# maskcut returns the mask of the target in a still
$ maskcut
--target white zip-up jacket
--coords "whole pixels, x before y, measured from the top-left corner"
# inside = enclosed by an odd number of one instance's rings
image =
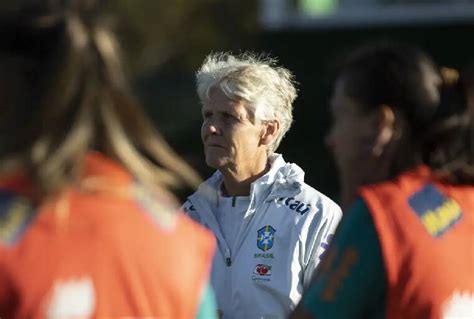
[[[304,183],[304,172],[297,164],[286,163],[281,155],[273,154],[270,159],[272,166],[268,173],[252,183],[250,193],[250,203],[237,236],[234,247],[228,247],[215,215],[216,207],[223,176],[217,171],[209,179],[202,183],[197,192],[189,197],[183,208],[193,219],[207,227],[215,234],[218,244],[211,274],[211,283],[215,291],[218,307],[223,313],[225,319],[232,318],[244,319],[263,318],[285,318],[298,303],[320,259],[342,216],[339,206],[327,197]]]

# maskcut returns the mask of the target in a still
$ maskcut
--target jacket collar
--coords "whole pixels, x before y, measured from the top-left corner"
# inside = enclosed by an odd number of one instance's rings
[[[275,153],[270,156],[271,167],[269,171],[251,184],[250,195],[250,209],[255,208],[256,204],[275,199],[275,198],[291,196],[300,192],[304,183],[304,172],[299,166],[293,163],[286,163],[281,154]],[[211,177],[202,183],[195,194],[190,197],[191,201],[194,202],[201,199],[206,201],[212,207],[216,207],[219,194],[219,188],[223,180],[222,174],[217,170]]]

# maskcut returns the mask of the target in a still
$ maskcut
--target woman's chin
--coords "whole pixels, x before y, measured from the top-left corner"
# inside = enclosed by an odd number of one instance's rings
[[[221,168],[225,166],[227,162],[225,159],[221,158],[210,157],[206,157],[206,162],[207,166],[212,168],[217,169]]]

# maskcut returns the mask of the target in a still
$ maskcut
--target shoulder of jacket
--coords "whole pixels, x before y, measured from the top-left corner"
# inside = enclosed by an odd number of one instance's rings
[[[339,207],[333,200],[326,195],[309,185],[305,183],[301,186],[301,190],[295,197],[309,202],[312,204],[317,205],[321,205],[329,207]]]
[[[202,224],[202,217],[196,206],[196,203],[198,200],[199,195],[197,195],[197,192],[195,193],[189,197],[187,199],[183,204],[181,207],[182,212],[188,217],[194,221],[200,224]]]
[[[196,206],[203,205],[207,203],[212,205],[212,199],[217,198],[218,188],[222,180],[222,176],[217,170],[212,176],[200,184],[197,190],[189,196],[187,198],[185,202],[181,207],[188,212],[192,211],[196,211]]]
[[[187,198],[185,202],[182,204],[181,209],[187,214],[191,213],[192,212],[196,211],[196,209],[191,199],[189,198]]]
[[[342,214],[341,209],[334,201],[327,196],[305,183],[301,187],[300,191],[292,196],[284,196],[277,199],[277,201],[284,205],[286,205],[289,209],[294,210],[301,215],[306,215],[304,214],[312,215],[320,213],[324,216],[330,217],[329,216],[334,214],[338,215]]]

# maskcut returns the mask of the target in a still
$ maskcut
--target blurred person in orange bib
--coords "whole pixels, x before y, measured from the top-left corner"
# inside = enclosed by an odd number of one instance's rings
[[[215,243],[210,233],[176,210],[178,206],[171,191],[180,185],[198,185],[199,178],[166,144],[129,93],[123,74],[114,36],[103,23],[96,1],[17,1],[2,5],[0,15],[0,162],[0,318],[72,318],[138,316],[151,316],[159,318],[214,318],[216,314],[212,291],[209,287],[209,274]]]
[[[473,119],[468,106],[472,97],[472,79],[452,69],[440,68],[423,52],[416,48],[399,44],[386,42],[360,48],[349,56],[338,73],[331,106],[334,117],[334,123],[327,141],[333,152],[340,172],[344,205],[347,210],[318,272],[303,297],[292,318],[474,318],[474,152]]]

